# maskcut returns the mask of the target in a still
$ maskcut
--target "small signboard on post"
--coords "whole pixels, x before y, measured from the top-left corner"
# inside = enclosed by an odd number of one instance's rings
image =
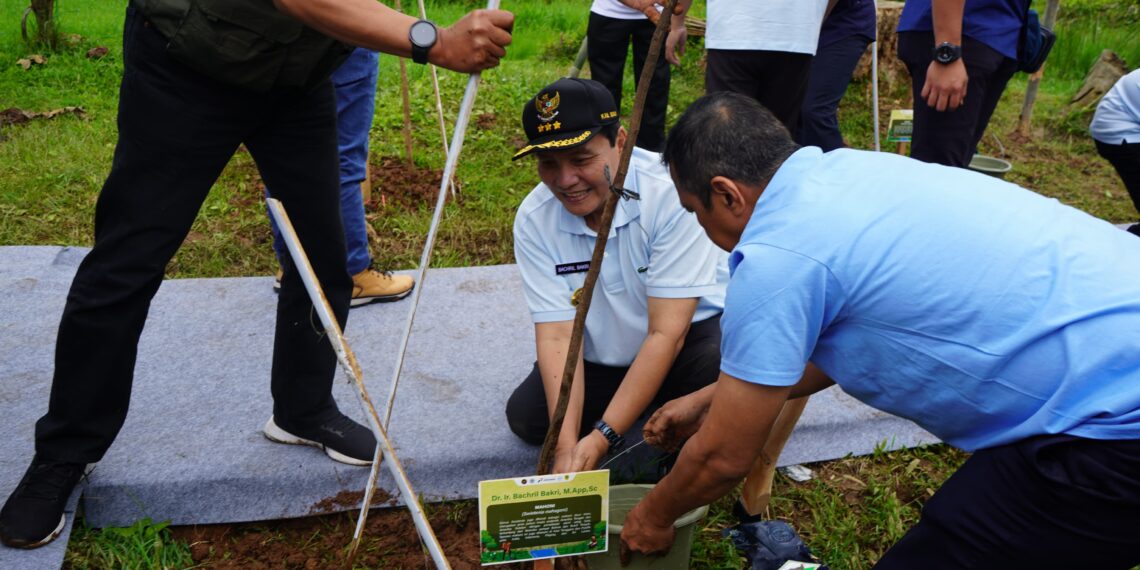
[[[488,565],[605,552],[608,547],[607,535],[609,504],[609,470],[595,471],[482,481],[479,485],[479,501],[481,564]]]
[[[892,110],[889,119],[887,138],[887,142],[910,143],[913,131],[913,110]]]
[[[898,143],[898,154],[905,155],[906,144],[911,142],[913,130],[913,110],[892,110],[889,119],[887,137],[887,142],[894,142]]]

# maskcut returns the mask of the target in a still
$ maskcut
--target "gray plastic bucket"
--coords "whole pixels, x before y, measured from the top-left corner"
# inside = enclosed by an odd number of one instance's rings
[[[652,485],[631,485],[616,485],[610,488],[608,538],[607,553],[585,557],[591,570],[620,570],[620,538],[625,516],[653,487]],[[629,565],[623,570],[650,569],[667,569],[685,570],[689,568],[690,554],[696,523],[705,517],[708,511],[708,506],[702,506],[683,515],[674,523],[676,534],[675,542],[667,555],[660,557],[648,557],[637,554],[633,554]]]
[[[1013,168],[1010,162],[997,158],[978,154],[974,154],[968,166],[970,170],[986,174],[997,178],[1004,179],[1005,175]]]

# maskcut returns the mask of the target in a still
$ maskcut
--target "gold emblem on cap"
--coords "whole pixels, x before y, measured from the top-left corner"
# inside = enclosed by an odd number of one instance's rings
[[[544,122],[548,122],[554,119],[558,114],[557,110],[560,103],[560,93],[556,91],[553,94],[547,93],[542,94],[536,98],[535,105],[538,115],[538,119]]]
[[[577,288],[572,294],[570,298],[571,305],[576,307],[579,305],[583,292],[583,288]]]

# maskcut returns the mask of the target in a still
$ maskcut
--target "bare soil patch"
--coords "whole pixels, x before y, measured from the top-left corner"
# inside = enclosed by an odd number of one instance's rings
[[[189,544],[193,558],[198,567],[222,570],[306,569],[344,568],[347,549],[354,531],[358,510],[303,518],[249,523],[171,527],[174,538]],[[369,516],[361,545],[354,566],[360,568],[434,569],[429,556],[423,548],[408,510],[403,507],[373,509]],[[453,568],[474,569],[479,567],[479,536],[477,510],[470,500],[424,506],[432,526]],[[314,504],[314,512],[360,502],[359,493],[344,493]],[[383,504],[393,502],[385,495],[374,502]]]
[[[370,166],[370,180],[372,188],[372,194],[366,206],[366,213],[378,213],[390,208],[404,210],[415,210],[422,206],[430,207],[434,204],[442,178],[442,170],[430,168],[422,168],[406,162],[402,157],[386,156],[377,161],[373,161]]]

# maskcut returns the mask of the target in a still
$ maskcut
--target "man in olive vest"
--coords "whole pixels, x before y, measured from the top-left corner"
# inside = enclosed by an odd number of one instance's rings
[[[285,206],[342,328],[346,321],[351,290],[339,211],[336,106],[329,75],[356,45],[469,73],[496,66],[511,38],[512,14],[501,11],[472,11],[447,29],[397,12],[373,0],[131,0],[124,28],[124,74],[120,93],[118,146],[96,207],[94,246],[74,277],[58,333],[54,376],[48,411],[36,424],[36,454],[27,472],[0,512],[0,540],[10,547],[33,548],[49,543],[64,529],[64,505],[88,464],[101,460],[126,418],[138,341],[150,303],[163,278],[164,268],[182,243],[208,191],[239,145],[246,145],[264,179]],[[273,410],[264,434],[276,442],[318,446],[336,461],[368,466],[377,444],[369,430],[340,413],[330,391],[337,361],[321,331],[311,326],[311,304],[295,267],[287,260],[279,299],[271,379]]]

